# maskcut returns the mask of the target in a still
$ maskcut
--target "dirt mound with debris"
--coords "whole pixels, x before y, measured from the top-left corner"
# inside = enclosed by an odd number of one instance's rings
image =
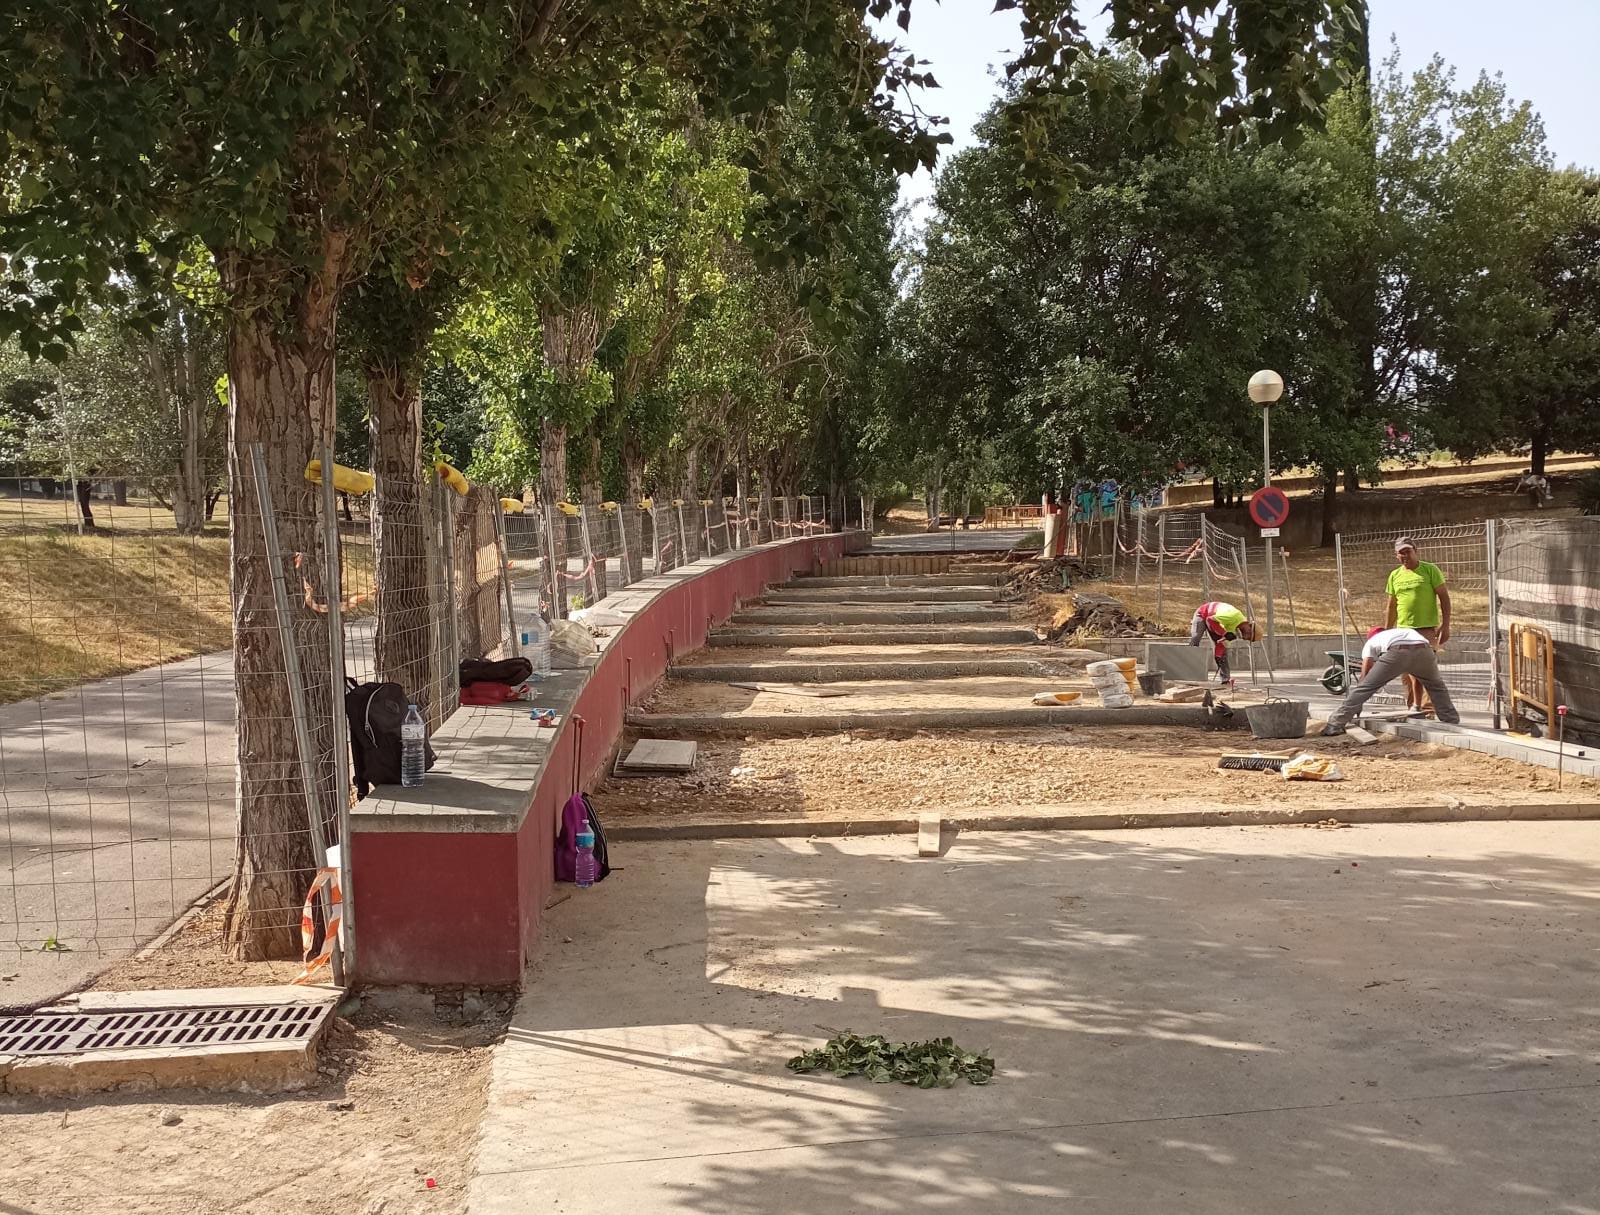
[[[1113,638],[1163,635],[1158,624],[1128,612],[1119,601],[1111,597],[1082,591],[1071,596],[1070,605],[1057,610],[1050,623],[1049,636],[1052,641],[1071,636]]]
[[[1064,557],[1021,562],[1008,575],[1007,591],[1010,598],[1023,599],[1042,593],[1060,592],[1091,574],[1078,557]]]

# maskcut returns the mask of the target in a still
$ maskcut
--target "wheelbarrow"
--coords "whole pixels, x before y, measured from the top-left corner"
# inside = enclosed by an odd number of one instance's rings
[[[1359,679],[1361,662],[1359,657],[1351,657],[1346,652],[1342,651],[1324,651],[1330,662],[1319,678],[1319,682],[1329,694],[1342,697],[1348,690],[1354,681]]]

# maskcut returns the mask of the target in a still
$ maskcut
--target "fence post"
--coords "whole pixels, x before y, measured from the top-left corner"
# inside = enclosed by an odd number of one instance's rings
[[[566,617],[564,586],[565,569],[557,566],[564,566],[564,547],[558,540],[555,521],[557,516],[554,505],[548,502],[540,502],[540,508],[543,525],[541,599],[548,603],[548,620],[553,623]]]
[[[497,496],[494,503],[494,519],[498,573],[507,620],[509,655],[514,658],[520,656],[520,642],[515,613],[507,549],[504,511]]]
[[[1156,619],[1158,626],[1163,619],[1164,597],[1164,564],[1166,545],[1165,537],[1167,517],[1164,513],[1158,520],[1156,533],[1157,549],[1157,571],[1158,581],[1156,615]]]
[[[1202,512],[1201,525],[1202,594],[1203,601],[1210,602],[1212,597],[1212,579],[1211,575],[1212,545],[1210,533],[1212,526]]]
[[[352,876],[352,837],[350,827],[350,764],[347,747],[348,730],[345,718],[345,664],[342,628],[342,580],[341,547],[333,474],[335,449],[329,444],[322,452],[322,498],[324,533],[325,590],[328,612],[330,679],[330,702],[334,748],[333,782],[339,842],[339,878],[342,900],[340,937],[332,958],[335,983],[343,984],[354,969],[354,942]]]
[[[1486,522],[1486,561],[1488,592],[1487,597],[1488,602],[1492,727],[1497,731],[1502,728],[1503,716],[1503,704],[1500,681],[1500,635],[1498,617],[1498,601],[1497,521],[1489,518]]]
[[[578,521],[586,570],[585,579],[588,592],[588,606],[592,608],[596,604],[604,597],[603,576],[599,562],[604,559],[597,557],[592,539],[587,503],[580,503],[578,507]]]
[[[459,692],[459,676],[460,650],[458,632],[459,625],[454,562],[454,490],[440,479],[437,483],[440,499],[439,522],[441,530],[441,544],[444,592],[443,644],[447,646],[445,668],[440,674],[440,722],[450,715],[444,711],[446,689],[454,686]],[[459,702],[458,695],[451,707],[452,713]]]
[[[1342,543],[1342,533],[1335,532],[1336,578],[1339,613],[1340,645],[1341,654],[1346,670],[1344,684],[1349,691],[1349,653]]]
[[[626,507],[621,503],[617,503],[615,512],[617,519],[622,586],[626,587],[632,583],[632,577],[629,549],[626,534]]]
[[[1134,584],[1137,588],[1141,583],[1145,525],[1146,521],[1144,510],[1135,507],[1136,529],[1135,550],[1134,554],[1135,566]]]
[[[1246,612],[1248,617],[1254,621],[1255,617],[1248,579],[1248,558],[1249,552],[1247,542],[1240,540],[1236,561],[1240,574],[1241,582],[1246,603]],[[1269,642],[1263,648],[1269,672],[1269,682],[1275,683],[1275,673]],[[1258,682],[1255,659],[1255,644],[1251,643],[1249,650],[1252,682]]]
[[[270,572],[279,640],[294,718],[293,724],[302,794],[306,805],[309,833],[317,866],[326,866],[328,848],[318,792],[304,683],[292,623],[275,516],[262,445],[258,442],[250,445],[250,456],[260,512],[267,563]],[[324,888],[320,902],[326,924],[329,914],[328,897]],[[331,480],[331,463],[326,467],[325,478]]]
[[[1289,553],[1287,549],[1280,549],[1280,554],[1282,559],[1285,589],[1291,621],[1291,634],[1298,641],[1298,632],[1292,593],[1292,586],[1290,576]]]

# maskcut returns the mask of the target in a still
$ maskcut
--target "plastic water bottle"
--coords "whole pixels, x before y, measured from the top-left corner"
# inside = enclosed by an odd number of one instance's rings
[[[535,615],[532,621],[531,630],[524,630],[521,639],[523,656],[528,658],[532,666],[532,678],[537,680],[548,677],[551,673],[550,646],[549,640],[550,634],[549,626],[543,621],[542,617]]]
[[[424,781],[426,760],[425,756],[427,732],[425,722],[416,705],[411,703],[401,725],[401,786],[409,788],[421,787]]]
[[[575,883],[579,888],[588,888],[593,886],[598,875],[598,863],[594,853],[594,833],[587,827],[577,833],[576,840]]]

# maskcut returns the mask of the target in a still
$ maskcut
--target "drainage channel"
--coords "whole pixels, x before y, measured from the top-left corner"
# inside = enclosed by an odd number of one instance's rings
[[[331,1008],[328,1004],[299,1002],[290,1003],[157,1009],[98,1013],[74,1012],[40,1012],[20,1016],[0,1017],[0,1054],[21,1058],[86,1054],[111,1050],[202,1049],[226,1045],[292,1044],[309,1041],[318,1033]]]

